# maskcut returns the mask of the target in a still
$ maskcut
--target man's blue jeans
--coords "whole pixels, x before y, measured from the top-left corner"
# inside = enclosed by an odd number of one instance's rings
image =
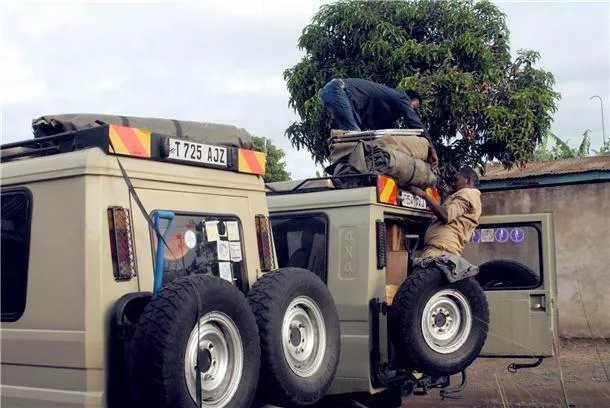
[[[342,130],[353,130],[357,131],[361,130],[357,123],[354,113],[352,105],[344,88],[342,85],[342,81],[338,79],[333,79],[323,87],[321,94],[321,98],[324,105],[331,113],[335,121],[338,128]]]

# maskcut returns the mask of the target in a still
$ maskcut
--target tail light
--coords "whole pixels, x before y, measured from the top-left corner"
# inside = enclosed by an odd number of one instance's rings
[[[258,245],[261,270],[264,272],[270,271],[275,269],[275,257],[271,232],[271,228],[269,218],[264,215],[255,215],[255,221]]]
[[[387,266],[386,230],[386,226],[384,220],[376,220],[376,245],[377,265],[377,269],[382,269]]]
[[[129,210],[121,207],[110,207],[107,212],[108,216],[108,221],[110,236],[110,242],[114,274],[115,280],[119,281],[130,280],[135,274],[135,257],[133,245],[131,220]]]

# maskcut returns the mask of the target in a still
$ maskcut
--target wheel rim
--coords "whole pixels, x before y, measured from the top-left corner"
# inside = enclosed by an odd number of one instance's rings
[[[282,326],[282,346],[284,355],[291,370],[300,377],[310,377],[317,372],[321,365],[325,354],[326,342],[326,333],[324,319],[321,310],[313,300],[308,297],[302,296],[294,299],[289,305],[284,316]]]
[[[446,289],[436,293],[429,299],[424,308],[421,323],[424,340],[430,348],[439,353],[444,354],[448,354],[454,352],[464,345],[471,331],[473,322],[471,309],[469,303],[463,294],[455,290]]]
[[[199,319],[199,327],[195,326],[191,332],[186,348],[185,357],[185,376],[188,390],[193,401],[197,402],[196,378],[197,358],[199,353],[201,377],[201,394],[203,407],[218,408],[226,406],[232,399],[237,391],[243,370],[243,348],[240,334],[236,325],[230,317],[223,313],[217,312],[210,312]]]

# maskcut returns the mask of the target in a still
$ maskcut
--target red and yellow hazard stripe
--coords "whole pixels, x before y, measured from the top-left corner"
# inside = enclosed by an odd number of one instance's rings
[[[397,205],[398,189],[395,180],[389,177],[385,176],[378,176],[378,198],[379,202],[388,204]]]
[[[256,151],[244,149],[239,149],[238,154],[238,171],[240,172],[260,175],[264,175],[265,173],[266,158],[264,153]]]
[[[441,202],[441,199],[440,194],[437,188],[430,188],[432,187],[426,189],[426,191],[427,195],[432,197],[435,203],[439,204],[440,206]]]
[[[115,125],[111,125],[109,128],[109,136],[111,144],[111,151],[117,154],[130,156],[150,158],[151,156],[151,131]]]

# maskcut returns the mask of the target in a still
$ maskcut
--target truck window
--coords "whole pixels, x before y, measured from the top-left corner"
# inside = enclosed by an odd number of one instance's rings
[[[15,322],[23,315],[26,303],[28,267],[29,261],[30,229],[31,223],[32,196],[29,190],[22,188],[18,189],[3,189],[1,195],[1,321]]]
[[[167,246],[164,252],[164,267],[163,282],[169,282],[179,277],[194,274],[207,274],[223,278],[242,288],[245,271],[241,226],[239,219],[234,216],[209,214],[175,213],[172,229],[167,238]],[[156,251],[157,239],[155,234],[151,230],[151,236],[153,251],[153,263]],[[167,220],[161,220],[161,233],[167,228]]]
[[[320,214],[294,216],[271,216],[273,235],[279,267],[297,267],[307,269],[315,273],[326,283],[327,279],[327,233],[328,221],[326,216]]]
[[[533,225],[489,225],[481,226],[475,231],[463,253],[464,257],[470,262],[479,266],[480,270],[477,278],[485,290],[532,289],[539,287],[542,282],[542,262],[540,229]]]

